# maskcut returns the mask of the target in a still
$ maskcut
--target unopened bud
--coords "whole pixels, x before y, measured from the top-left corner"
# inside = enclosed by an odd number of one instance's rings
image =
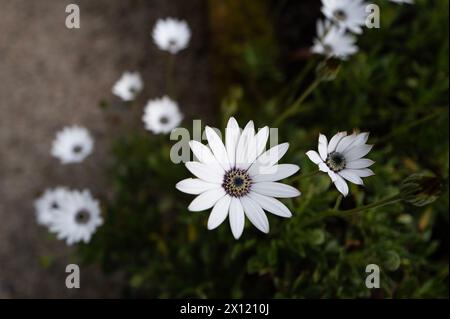
[[[440,195],[442,191],[442,181],[438,178],[434,176],[425,174],[413,174],[405,179],[402,183],[400,187],[400,195],[402,200],[415,206],[424,206],[429,204],[435,201]]]

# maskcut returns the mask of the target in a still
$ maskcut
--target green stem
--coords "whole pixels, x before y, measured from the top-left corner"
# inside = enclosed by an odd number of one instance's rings
[[[168,53],[167,55],[166,76],[166,91],[168,96],[175,100],[176,98],[175,80],[174,76],[175,66],[175,54],[172,54]]]
[[[338,210],[339,207],[342,201],[343,197],[340,193],[337,198],[333,209],[334,211]]]
[[[288,118],[296,114],[297,113],[299,108],[307,97],[310,95],[319,84],[321,82],[320,79],[315,79],[303,93],[297,100],[278,117],[274,124],[274,127],[278,127]]]

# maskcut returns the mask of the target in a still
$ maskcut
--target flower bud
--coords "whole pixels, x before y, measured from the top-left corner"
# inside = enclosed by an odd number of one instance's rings
[[[424,206],[433,202],[439,197],[442,191],[442,183],[440,179],[434,176],[421,173],[422,174],[414,174],[408,177],[401,183],[400,190],[400,195],[403,201],[404,201],[415,206]]]

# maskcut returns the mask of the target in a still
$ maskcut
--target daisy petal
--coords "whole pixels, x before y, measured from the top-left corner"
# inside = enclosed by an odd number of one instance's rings
[[[337,174],[331,170],[329,168],[328,172],[327,172],[329,176],[333,183],[334,182],[335,182],[337,178]]]
[[[235,163],[236,155],[236,150],[237,146],[240,136],[240,129],[238,124],[234,117],[231,117],[228,122],[226,130],[226,136],[225,140],[227,155],[228,153],[229,161],[231,166],[234,167]]]
[[[319,164],[319,170],[326,173],[331,172],[330,168],[323,162],[322,162],[320,163]]]
[[[228,213],[231,201],[231,197],[227,195],[223,197],[214,205],[214,206],[210,214],[208,219],[207,228],[210,230],[217,228],[220,224],[222,224],[228,215]]]
[[[356,159],[358,160],[351,161],[347,163],[346,164],[346,168],[353,169],[359,169],[366,168],[374,164],[375,162],[369,159]]]
[[[319,137],[319,143],[318,148],[320,156],[324,162],[326,160],[328,155],[327,151],[328,147],[328,142],[326,136],[322,134],[320,134]]]
[[[310,150],[312,151],[308,151],[306,154],[311,161],[318,165],[323,162],[323,161],[319,155],[316,151]]]
[[[218,184],[222,183],[224,171],[220,166],[221,165],[205,164],[197,162],[187,162],[185,164],[188,170],[197,177],[207,182]]]
[[[356,174],[350,170],[346,169],[345,169],[341,171],[337,174],[339,175],[348,181],[358,185],[364,185],[363,180]]]
[[[353,143],[352,147],[347,148],[347,149],[344,154],[346,161],[351,161],[362,158],[370,152],[373,146],[374,145],[369,145],[365,144],[354,146],[354,144]]]
[[[353,146],[361,145],[366,143],[367,142],[369,137],[369,133],[367,132],[362,132],[364,133],[357,134],[356,138],[353,144]]]
[[[215,130],[214,130],[210,127],[207,126],[205,129],[207,139],[210,147],[215,157],[219,163],[225,170],[229,170],[231,168],[229,162],[228,155],[226,151],[225,147],[221,139],[218,135]]]
[[[267,126],[259,130],[255,137],[256,141],[256,156],[260,156],[263,152],[264,151],[268,140],[269,134],[269,129]]]
[[[245,217],[242,205],[239,199],[233,197],[231,200],[229,211],[229,220],[232,233],[235,239],[239,239],[243,232],[245,223]]]
[[[338,143],[346,136],[347,136],[347,132],[339,132],[332,137],[328,145],[328,154],[329,154],[335,151]]]
[[[285,184],[274,182],[262,182],[256,183],[251,185],[251,190],[263,195],[275,197],[280,198],[287,198],[296,197],[301,194],[297,189],[291,186]]]
[[[251,198],[243,196],[240,200],[244,210],[245,214],[252,224],[258,229],[262,232],[267,233],[269,232],[269,223],[266,215],[260,205],[259,205],[254,201]]]
[[[347,196],[349,192],[349,189],[347,184],[343,178],[341,176],[337,175],[336,174],[337,178],[335,182],[334,180],[334,183],[336,187],[341,194],[343,194],[343,196]]]
[[[271,213],[281,217],[290,218],[292,215],[289,209],[280,201],[272,197],[265,196],[252,191],[252,192],[249,193],[249,197],[253,199],[255,201],[265,210]]]
[[[220,187],[220,185],[219,184],[209,183],[202,180],[200,179],[188,178],[186,179],[181,181],[176,184],[176,188],[180,191],[189,194],[197,195],[202,193],[211,189]]]
[[[236,164],[235,162],[236,167],[243,169],[247,169],[253,161],[249,161],[256,155],[256,143],[254,137],[255,133],[253,121],[250,121],[246,126],[243,131],[239,139],[236,151]]]
[[[188,208],[188,210],[193,211],[201,211],[206,210],[212,207],[216,204],[218,200],[225,196],[225,191],[220,187],[218,188],[212,189],[201,194],[196,197],[191,203]]]
[[[211,151],[208,147],[197,141],[193,140],[189,141],[189,145],[196,158],[201,162],[207,164],[212,164],[210,163],[218,164],[217,160],[216,159]]]
[[[352,170],[354,169],[347,169],[353,172],[362,178],[372,176],[376,174],[370,169],[368,168],[364,168],[366,169],[358,169]]]
[[[356,137],[355,133],[351,135],[343,137],[336,147],[336,152],[341,153],[342,153],[355,141]]]
[[[292,164],[278,164],[280,165],[275,165],[271,167],[260,170],[260,174],[252,176],[252,182],[271,182],[281,180],[290,176],[296,173],[300,168],[299,166]]]

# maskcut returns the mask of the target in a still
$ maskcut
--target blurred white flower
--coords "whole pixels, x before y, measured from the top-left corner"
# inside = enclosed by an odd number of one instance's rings
[[[187,208],[191,211],[202,211],[212,208],[208,221],[208,229],[213,229],[219,226],[228,216],[233,236],[237,239],[243,234],[246,216],[255,227],[265,233],[269,233],[269,223],[264,210],[282,217],[292,217],[291,212],[284,204],[275,198],[289,198],[299,196],[300,192],[296,188],[277,182],[294,174],[300,169],[297,165],[287,164],[278,164],[278,162],[287,151],[289,147],[288,143],[280,144],[264,152],[269,135],[269,128],[265,127],[256,133],[253,122],[249,122],[242,132],[235,119],[230,117],[226,130],[225,145],[215,130],[209,127],[205,129],[209,147],[194,140],[190,142],[190,146],[198,161],[186,162],[186,168],[198,178],[188,178],[177,183],[176,188],[185,193],[198,195]]]
[[[362,27],[366,23],[366,19],[368,15],[366,12],[367,3],[363,2],[363,0],[322,0],[322,11],[325,16],[332,21],[336,23],[342,28],[358,34],[360,34],[363,32]]]
[[[406,3],[404,4],[414,4],[414,0],[389,0],[392,2],[400,4]]]
[[[358,52],[358,48],[356,45],[356,37],[352,35],[345,32],[345,30],[334,25],[329,21],[327,20],[324,22],[318,19],[317,24],[317,37],[314,41],[314,44],[312,48],[312,52],[326,56],[327,58],[334,57],[339,59],[346,60],[349,56],[354,54]]]
[[[49,226],[54,219],[56,214],[64,212],[68,196],[70,196],[70,191],[63,187],[58,187],[54,189],[50,189],[46,190],[44,194],[34,202],[37,222],[41,225]]]
[[[368,168],[375,162],[369,159],[361,158],[369,153],[373,146],[366,144],[370,133],[355,133],[347,136],[347,132],[340,132],[333,136],[329,143],[324,135],[320,134],[319,138],[318,153],[315,151],[308,151],[306,154],[312,162],[318,165],[320,170],[327,173],[338,190],[345,196],[349,194],[349,189],[345,180],[358,185],[363,185],[362,178],[374,175],[373,171]]]
[[[69,245],[82,241],[86,243],[90,241],[91,237],[96,230],[98,226],[102,225],[103,221],[101,214],[99,202],[93,198],[90,192],[86,190],[82,191],[71,191],[69,196],[67,196],[63,211],[53,215],[53,219],[49,224],[49,230],[54,233],[56,233],[57,238],[64,241]]]
[[[183,116],[179,110],[177,103],[166,96],[158,99],[149,100],[144,110],[143,120],[145,125],[146,129],[151,131],[156,134],[168,134],[182,122]]]
[[[76,163],[82,162],[88,155],[90,155],[93,149],[94,142],[88,130],[85,128],[77,126],[73,126],[69,127],[66,127],[62,130],[58,132],[52,146],[51,154],[55,157],[60,159],[63,164]]]
[[[156,23],[152,33],[153,39],[156,45],[162,50],[170,52],[171,54],[175,54],[184,49],[188,46],[191,36],[191,32],[189,27],[186,21],[172,18],[167,18],[165,19],[159,19]]]
[[[125,72],[121,77],[114,85],[112,91],[115,95],[119,97],[124,101],[131,101],[135,99],[142,89],[143,85],[142,79],[139,72]]]

